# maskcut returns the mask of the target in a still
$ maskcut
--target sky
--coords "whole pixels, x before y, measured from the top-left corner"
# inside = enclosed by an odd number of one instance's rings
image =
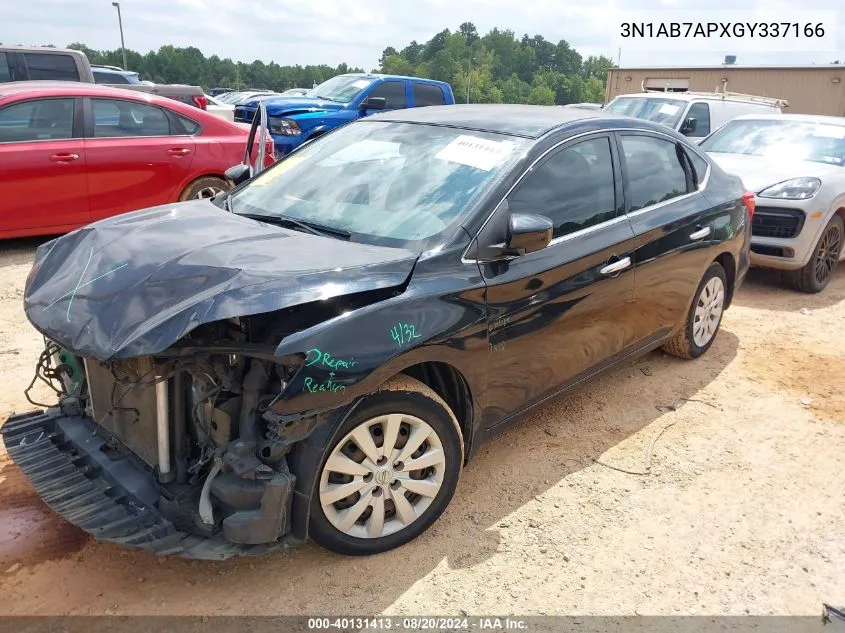
[[[208,56],[213,54],[246,62],[258,59],[285,64],[345,63],[373,70],[385,46],[401,49],[413,39],[423,43],[444,28],[456,29],[464,21],[474,22],[480,35],[495,27],[510,29],[517,34],[539,34],[554,42],[565,38],[581,55],[605,55],[625,66],[694,65],[720,64],[727,53],[737,54],[739,64],[823,64],[845,59],[845,1],[833,0],[707,0],[707,10],[695,13],[703,21],[732,16],[727,10],[753,11],[764,20],[786,20],[804,25],[814,10],[827,11],[825,50],[782,50],[784,46],[760,50],[747,39],[739,43],[700,41],[693,46],[678,39],[656,51],[619,39],[620,21],[632,11],[643,21],[671,21],[674,11],[698,10],[702,3],[698,0],[593,0],[574,3],[561,0],[391,0],[381,3],[355,0],[121,0],[121,7],[126,47],[143,52],[165,45],[195,46]],[[62,46],[78,40],[95,49],[115,49],[121,47],[116,11],[109,0],[0,0],[0,43]]]

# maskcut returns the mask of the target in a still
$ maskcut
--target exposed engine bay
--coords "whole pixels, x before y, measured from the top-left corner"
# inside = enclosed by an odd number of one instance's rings
[[[92,358],[80,358],[49,339],[37,365],[35,379],[46,382],[57,396],[60,415],[94,421],[95,431],[104,441],[103,453],[126,454],[147,473],[158,492],[157,511],[179,531],[205,538],[220,534],[227,543],[249,545],[272,544],[291,531],[291,505],[296,478],[290,470],[287,458],[292,446],[328,419],[325,415],[305,415],[296,421],[273,414],[273,408],[306,360],[302,354],[281,358],[273,356],[274,344],[285,335],[277,324],[300,328],[332,315],[337,309],[331,300],[309,310],[297,310],[281,320],[278,314],[229,319],[201,326],[160,355],[103,361]]]

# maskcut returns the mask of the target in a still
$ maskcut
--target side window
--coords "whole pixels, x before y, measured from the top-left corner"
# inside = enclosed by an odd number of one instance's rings
[[[535,213],[549,217],[554,223],[553,237],[560,237],[614,218],[616,213],[614,176],[609,137],[602,137],[581,142],[559,151],[531,171],[522,181],[508,199],[509,208],[513,212]]]
[[[686,118],[696,118],[696,130],[688,136],[692,137],[702,137],[707,136],[710,132],[710,112],[709,105],[703,102],[699,102],[691,105]]]
[[[688,192],[688,179],[678,153],[680,149],[676,143],[656,137],[623,135],[621,139],[627,170],[633,211],[668,200]]]
[[[386,98],[386,109],[392,109],[405,108],[407,104],[405,83],[400,81],[386,81],[375,87],[369,96],[382,98]]]
[[[74,105],[74,98],[56,99],[33,100],[14,104],[0,109],[0,142],[11,142],[70,139],[73,135]]]
[[[80,79],[75,60],[72,56],[64,54],[32,53],[24,52],[23,56],[30,80],[56,80],[79,81]]]
[[[106,99],[92,99],[92,106],[94,121],[94,136],[99,138],[114,137],[138,137],[165,136],[171,134],[169,121],[165,113],[160,108],[140,103],[129,101]]]
[[[194,135],[200,132],[201,128],[200,124],[188,118],[181,115],[175,115],[184,128],[188,135]]]
[[[696,186],[700,185],[703,181],[707,173],[708,163],[704,158],[694,151],[684,147],[687,156],[693,168]]]
[[[442,90],[439,86],[428,84],[412,82],[413,97],[415,106],[419,107],[445,104],[445,98]]]
[[[10,68],[8,63],[7,54],[3,52],[0,52],[0,83],[3,83],[12,81]]]

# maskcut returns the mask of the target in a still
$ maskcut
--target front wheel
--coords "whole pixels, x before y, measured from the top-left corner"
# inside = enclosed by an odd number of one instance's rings
[[[843,244],[843,220],[838,215],[834,215],[824,230],[815,247],[809,262],[801,269],[788,272],[788,279],[794,289],[807,293],[819,293],[826,287],[832,278],[842,252]]]
[[[429,527],[445,510],[455,491],[463,460],[463,444],[460,429],[452,411],[442,399],[423,383],[404,375],[393,379],[363,402],[335,433],[318,467],[319,473],[311,499],[309,533],[317,543],[335,552],[351,555],[369,555],[389,550],[413,540]]]
[[[714,341],[719,328],[724,310],[727,284],[725,271],[719,263],[715,262],[709,266],[700,283],[682,329],[668,342],[663,347],[664,351],[677,357],[689,359],[698,358],[706,352]]]

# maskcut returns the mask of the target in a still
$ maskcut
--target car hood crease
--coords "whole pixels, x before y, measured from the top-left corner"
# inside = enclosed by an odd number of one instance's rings
[[[411,273],[418,254],[407,250],[366,245],[281,228],[225,212],[206,200],[164,206],[110,218],[88,226],[40,246],[25,289],[24,306],[27,317],[40,332],[78,354],[106,360],[161,352],[203,323],[278,310],[353,293],[401,286]]]

